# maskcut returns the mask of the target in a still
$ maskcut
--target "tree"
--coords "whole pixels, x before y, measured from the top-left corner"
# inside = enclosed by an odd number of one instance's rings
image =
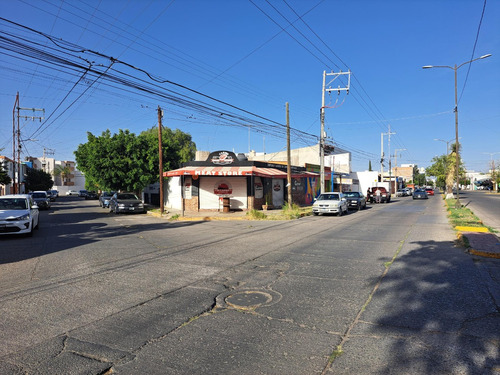
[[[103,132],[101,136],[96,137],[92,133],[88,132],[88,143],[80,144],[75,152],[76,161],[80,170],[85,174],[87,186],[94,186],[102,190],[126,190],[138,193],[146,186],[159,181],[158,135],[157,129],[153,128],[143,132],[138,136],[126,130],[121,130],[116,134],[111,135],[109,130]],[[181,163],[193,159],[196,148],[189,135],[179,130],[172,131],[168,128],[164,128],[162,133],[163,151],[163,164],[165,170],[177,168]]]
[[[8,176],[7,172],[4,168],[4,167],[3,163],[0,163],[0,184],[6,185],[11,183],[12,180],[10,176]]]
[[[443,155],[441,156],[435,156],[432,160],[433,164],[426,169],[426,173],[428,176],[432,176],[436,177],[436,186],[444,190],[447,187],[446,180],[448,172],[448,164],[449,164],[447,155]]]
[[[426,169],[426,173],[437,178],[437,187],[446,188],[447,195],[452,195],[452,191],[456,178],[456,159],[457,155],[456,150],[456,144],[451,144],[451,152],[447,155],[437,156],[432,159],[433,164]],[[464,176],[465,178],[465,168],[460,158],[459,163],[459,171],[460,181],[465,183]]]
[[[52,188],[54,182],[50,174],[38,169],[28,168],[26,177],[25,182],[27,191],[46,191]]]
[[[67,166],[57,165],[53,171],[52,173],[54,177],[59,177],[59,175],[62,179],[62,185],[64,185],[68,176],[72,174],[71,168]]]
[[[420,173],[419,170],[418,166],[415,165],[413,168],[413,183],[416,185],[423,186],[426,184],[425,175]]]

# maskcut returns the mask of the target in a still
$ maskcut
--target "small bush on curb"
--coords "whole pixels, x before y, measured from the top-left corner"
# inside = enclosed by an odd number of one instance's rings
[[[267,218],[267,215],[262,212],[258,210],[252,209],[246,213],[247,218],[251,219],[252,220],[263,220]]]

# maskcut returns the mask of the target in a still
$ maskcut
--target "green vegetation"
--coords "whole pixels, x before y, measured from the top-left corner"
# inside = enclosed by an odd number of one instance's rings
[[[433,164],[426,169],[426,175],[436,177],[436,186],[446,191],[447,194],[451,194],[451,190],[456,179],[456,145],[452,143],[450,153],[446,155],[437,156],[432,159]],[[460,184],[469,184],[464,180],[465,172],[465,167],[460,157],[459,162],[459,168]]]
[[[258,210],[252,209],[246,213],[246,217],[251,220],[263,220],[267,219],[267,215],[263,213],[264,212]]]
[[[0,163],[0,184],[2,184],[6,185],[11,183],[11,179],[9,175],[8,177],[7,171],[4,168],[4,167],[3,163]]]
[[[481,220],[474,215],[469,209],[465,207],[457,208],[455,207],[456,201],[455,199],[445,199],[446,204],[449,214],[449,218],[453,226],[454,227],[461,226],[480,227],[484,226]]]
[[[28,168],[26,177],[25,181],[26,187],[26,191],[46,191],[52,188],[54,182],[50,174],[40,170],[32,168]]]
[[[158,133],[155,127],[141,133],[137,136],[127,130],[120,130],[116,135],[107,130],[97,137],[88,131],[88,143],[80,144],[75,152],[76,161],[79,169],[85,174],[86,185],[94,190],[125,190],[139,192],[146,186],[159,181]],[[190,135],[179,130],[174,130],[164,127],[162,131],[163,155],[163,166],[164,170],[174,169],[179,167],[181,163],[194,159],[196,147],[192,141]]]

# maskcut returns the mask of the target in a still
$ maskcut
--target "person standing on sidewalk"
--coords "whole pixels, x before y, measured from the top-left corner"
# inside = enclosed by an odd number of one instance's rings
[[[380,189],[377,189],[376,192],[376,203],[380,203],[381,197],[381,193]]]

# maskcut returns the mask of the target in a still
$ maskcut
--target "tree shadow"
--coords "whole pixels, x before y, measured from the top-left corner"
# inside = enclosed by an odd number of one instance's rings
[[[460,249],[452,246],[449,241],[422,241],[408,244],[416,249],[397,257],[362,317],[366,334],[382,336],[389,360],[379,371],[372,373],[389,374],[489,374],[500,367],[500,312],[489,289],[493,286],[485,281],[484,276],[474,263],[474,259]],[[498,281],[494,288],[498,288]]]
[[[0,264],[13,263],[90,244],[111,238],[116,238],[126,236],[136,236],[145,232],[170,230],[176,228],[197,225],[203,223],[198,221],[186,222],[169,222],[164,220],[152,223],[133,222],[122,224],[115,224],[110,221],[110,217],[129,217],[133,215],[117,215],[106,212],[79,212],[78,214],[67,212],[65,207],[64,213],[41,212],[39,229],[35,230],[32,237],[13,234],[0,236]]]

